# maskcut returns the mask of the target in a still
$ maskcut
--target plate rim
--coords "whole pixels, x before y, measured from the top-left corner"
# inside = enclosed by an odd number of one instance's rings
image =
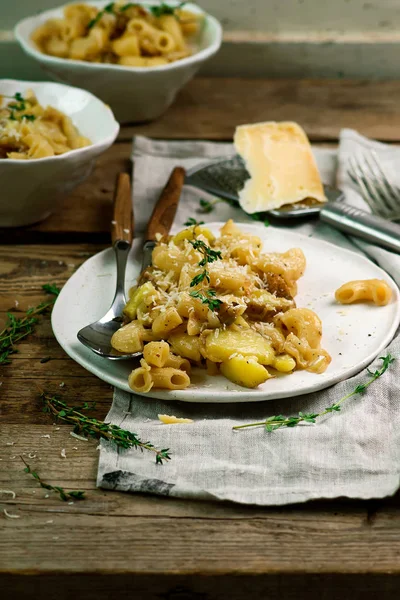
[[[393,339],[400,322],[400,289],[392,277],[378,265],[364,255],[322,239],[305,235],[296,231],[289,230],[290,235],[314,243],[325,245],[350,255],[368,264],[372,264],[377,269],[389,280],[395,293],[397,309],[391,326],[381,344],[362,361],[347,370],[343,374],[339,373],[327,380],[322,378],[321,384],[314,382],[302,389],[300,393],[289,390],[278,392],[272,397],[265,398],[243,387],[243,391],[228,390],[232,397],[224,399],[213,397],[207,400],[196,397],[181,396],[186,390],[163,390],[145,393],[139,395],[149,398],[168,401],[178,401],[205,404],[263,402],[303,396],[307,394],[317,392],[350,378],[361,371],[372,362]],[[84,261],[68,280],[62,289],[54,305],[51,316],[51,322],[53,333],[57,341],[69,357],[100,379],[127,393],[136,394],[129,387],[127,381],[125,385],[121,385],[119,378],[113,374],[105,373],[94,363],[90,363],[89,357],[93,354],[89,349],[76,345],[88,355],[86,360],[76,353],[70,343],[65,342],[57,327],[57,310],[67,285],[76,278],[81,270],[88,267],[91,262],[97,260],[102,255],[114,252],[112,246],[98,252]],[[267,231],[282,232],[280,228],[270,226],[266,229],[264,225],[260,223],[237,222],[239,226],[261,231]],[[221,221],[206,222],[206,226],[218,228],[225,224]],[[131,252],[135,250],[135,246],[143,242],[142,236],[138,236],[134,239]],[[205,394],[213,396],[221,393],[220,389],[213,391],[206,387]],[[171,228],[171,232],[182,230],[183,226],[175,225]],[[248,391],[248,395],[245,399],[243,395]]]

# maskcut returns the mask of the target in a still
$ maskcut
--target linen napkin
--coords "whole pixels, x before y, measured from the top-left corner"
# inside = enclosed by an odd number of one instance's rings
[[[120,450],[106,442],[101,443],[97,484],[103,488],[187,498],[229,500],[247,504],[280,505],[322,498],[346,497],[355,498],[377,498],[393,494],[399,487],[400,460],[400,396],[397,383],[400,379],[400,359],[392,365],[388,372],[362,395],[353,398],[343,405],[342,411],[319,419],[317,424],[280,429],[269,434],[261,427],[237,432],[232,430],[232,425],[261,420],[276,414],[294,415],[300,412],[319,412],[353,390],[355,386],[365,380],[365,372],[323,391],[291,399],[245,404],[197,404],[159,401],[115,390],[113,404],[106,420],[137,433],[159,447],[171,449],[172,460],[160,466],[155,464],[149,453],[141,453],[136,450]],[[204,142],[165,142],[136,137],[133,150],[134,172],[135,214],[138,231],[143,231],[153,206],[173,167],[180,164],[187,168],[202,161],[233,154],[233,145]],[[346,160],[360,147],[373,146],[382,158],[386,170],[396,179],[395,163],[399,157],[398,150],[372,142],[352,131],[346,130],[341,134],[338,152],[315,148],[315,155],[324,182],[334,184],[337,172],[339,186],[344,190],[348,201],[366,209],[362,200],[350,186],[345,173]],[[324,224],[315,222],[296,226],[296,231],[324,239],[366,255],[379,264],[400,283],[400,256],[344,235]],[[185,187],[175,222],[182,226],[189,216],[196,216],[200,197],[210,196],[193,188]],[[240,210],[220,201],[210,215],[201,215],[202,220],[225,220],[231,217],[240,223],[251,219]],[[163,425],[157,419],[159,412],[194,419],[194,424]],[[397,333],[388,350],[393,355],[400,358],[400,337]],[[376,359],[371,368],[378,368],[381,363]]]

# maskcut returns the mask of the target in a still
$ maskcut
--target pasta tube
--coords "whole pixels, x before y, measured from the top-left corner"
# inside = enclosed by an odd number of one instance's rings
[[[365,301],[372,301],[375,305],[380,306],[386,305],[391,301],[392,295],[392,291],[389,285],[383,280],[372,279],[368,280],[361,280],[351,281],[341,286],[335,293],[335,299],[342,304],[348,304]]]

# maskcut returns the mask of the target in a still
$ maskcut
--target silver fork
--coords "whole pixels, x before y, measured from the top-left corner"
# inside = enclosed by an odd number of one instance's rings
[[[392,221],[400,219],[400,190],[391,184],[387,177],[377,156],[376,152],[371,151],[361,155],[357,155],[350,158],[349,162],[348,175],[358,188],[363,198],[369,206],[372,213],[379,216]]]

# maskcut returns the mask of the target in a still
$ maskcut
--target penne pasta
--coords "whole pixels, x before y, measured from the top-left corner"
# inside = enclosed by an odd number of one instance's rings
[[[143,356],[147,363],[152,366],[157,367],[164,367],[169,357],[170,353],[169,347],[168,343],[160,341],[162,342],[151,342],[147,344],[144,348],[143,352]]]
[[[391,301],[392,295],[392,291],[389,285],[383,280],[372,279],[370,280],[359,280],[349,282],[341,286],[335,293],[335,299],[342,304],[351,304],[357,302],[370,301],[379,306],[387,305]]]
[[[136,392],[141,393],[147,393],[152,388],[154,384],[149,365],[142,359],[140,367],[133,370],[129,376],[128,383],[131,389]]]
[[[186,389],[190,384],[190,379],[187,373],[184,371],[170,367],[166,367],[162,368],[151,368],[151,376],[154,388],[159,388],[173,390]]]
[[[47,20],[32,33],[31,38],[41,52],[60,58],[122,65],[120,66],[147,68],[164,65],[183,59],[192,54],[194,35],[199,32],[202,17],[187,10],[167,7],[168,11],[160,10],[156,7],[147,7],[124,2],[108,4],[103,10],[87,4],[73,4],[65,6],[63,18]],[[192,42],[188,43],[190,37]]]
[[[33,92],[29,89],[24,96],[17,92],[4,107],[0,107],[0,158],[20,159],[20,160],[45,158],[59,155],[90,144],[89,140],[83,136],[81,136],[69,117],[52,107],[45,107],[41,106]]]

